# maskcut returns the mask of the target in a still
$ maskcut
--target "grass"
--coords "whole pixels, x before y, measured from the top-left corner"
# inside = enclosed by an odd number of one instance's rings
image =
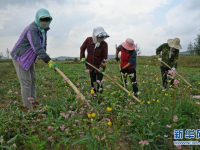
[[[177,77],[179,83],[175,89],[163,91],[161,85],[161,81],[159,65],[155,57],[142,57],[138,57],[137,76],[138,86],[141,94],[139,98],[143,102],[140,104],[130,97],[121,89],[107,79],[103,84],[104,90],[102,94],[98,94],[98,99],[93,99],[91,93],[89,74],[85,72],[85,65],[79,62],[67,61],[58,61],[59,69],[64,72],[77,87],[86,98],[93,108],[89,108],[85,105],[76,111],[74,110],[83,103],[57,72],[50,70],[46,64],[41,61],[36,61],[36,72],[37,94],[38,99],[43,105],[38,106],[36,110],[28,112],[23,108],[21,99],[19,82],[16,77],[16,73],[11,62],[0,62],[0,68],[5,72],[1,74],[0,87],[0,95],[2,95],[0,103],[0,147],[3,149],[89,149],[125,149],[161,149],[163,150],[172,148],[176,149],[172,142],[174,141],[173,134],[173,129],[199,129],[200,111],[199,100],[191,97],[194,94],[200,94],[200,69],[190,56],[180,56],[179,61],[178,73],[182,75],[189,82],[197,89],[189,87]],[[121,84],[118,66],[114,60],[110,60],[107,65],[106,73]],[[138,143],[142,140],[149,141],[149,145],[142,145]],[[185,146],[182,148],[194,149],[198,149],[198,146]],[[128,90],[132,91],[131,84],[129,81]],[[178,117],[178,121],[173,121],[174,116]],[[92,113],[96,115],[92,117],[87,115]],[[108,112],[107,107],[113,108]],[[108,125],[109,120],[113,125]],[[107,85],[112,85],[108,89]],[[167,125],[172,127],[167,129]],[[12,92],[8,93],[11,88]],[[182,140],[189,141],[185,138]],[[198,57],[194,57],[199,61]],[[194,138],[192,140],[198,140]]]

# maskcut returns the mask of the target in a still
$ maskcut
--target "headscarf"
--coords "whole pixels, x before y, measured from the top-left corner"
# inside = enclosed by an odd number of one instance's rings
[[[97,37],[104,37],[104,39],[102,40],[104,40],[108,37],[110,36],[104,31],[105,30],[101,27],[97,27],[93,29],[93,33],[92,37],[93,39],[93,43],[95,43],[95,49],[100,46],[100,43],[102,42],[97,42]]]
[[[42,34],[43,38],[43,48],[45,45],[45,30],[43,29],[41,29],[40,24],[40,18],[45,17],[46,17],[50,18],[50,22],[48,23],[50,24],[52,20],[52,16],[51,18],[49,11],[43,8],[39,9],[36,13],[35,18],[35,22],[38,26]]]

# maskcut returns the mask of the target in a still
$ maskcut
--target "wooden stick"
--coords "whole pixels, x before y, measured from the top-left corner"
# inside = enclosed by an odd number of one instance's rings
[[[55,67],[55,69],[67,82],[70,86],[71,88],[72,86],[72,89],[77,93],[75,94],[79,95],[81,100],[85,100],[85,98],[77,88],[70,80],[59,68]]]
[[[130,92],[125,88],[118,83],[106,74],[107,73],[102,72],[102,74],[106,76],[106,77],[117,85],[121,88],[127,93],[130,94]],[[95,69],[100,72],[100,70],[88,62],[87,63],[87,64]],[[132,96],[137,102],[141,103],[141,102],[138,98],[133,95]]]
[[[126,87],[124,80],[124,77],[122,72],[120,72],[122,78],[123,84],[125,89]],[[115,47],[117,51],[117,44],[115,44]],[[121,70],[120,63],[119,64],[119,70]]]
[[[125,89],[126,87],[124,79],[124,76],[122,72],[120,72],[122,79],[124,87]],[[121,70],[120,63],[119,65],[119,70]]]
[[[88,107],[91,108],[90,104],[87,102],[85,98],[77,88],[70,80],[59,68],[55,67],[55,70],[66,80],[64,81],[68,81],[67,82],[72,88],[80,98],[83,102],[85,102]],[[82,107],[83,104],[80,104],[76,110],[76,111],[81,107]]]
[[[193,87],[189,82],[176,72],[177,75],[186,83],[190,86]],[[161,62],[170,69],[172,69],[169,65],[162,61]]]

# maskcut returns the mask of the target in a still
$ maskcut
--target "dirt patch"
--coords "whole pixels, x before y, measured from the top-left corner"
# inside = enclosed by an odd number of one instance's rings
[[[0,108],[6,108],[7,104],[3,103],[0,103]]]

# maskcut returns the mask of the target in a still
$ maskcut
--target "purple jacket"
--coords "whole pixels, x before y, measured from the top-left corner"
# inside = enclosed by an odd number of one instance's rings
[[[29,26],[25,28],[17,42],[11,52],[11,55],[13,59],[17,60],[20,65],[26,70],[28,70],[37,57],[38,55],[44,62],[48,63],[47,62],[52,59],[47,55],[46,50],[46,39],[45,41],[45,45],[44,47],[42,46],[43,40],[42,34],[39,29],[36,23],[34,22],[29,25]],[[45,36],[46,34],[49,29],[45,30]],[[47,38],[48,37],[44,38],[47,39]]]

